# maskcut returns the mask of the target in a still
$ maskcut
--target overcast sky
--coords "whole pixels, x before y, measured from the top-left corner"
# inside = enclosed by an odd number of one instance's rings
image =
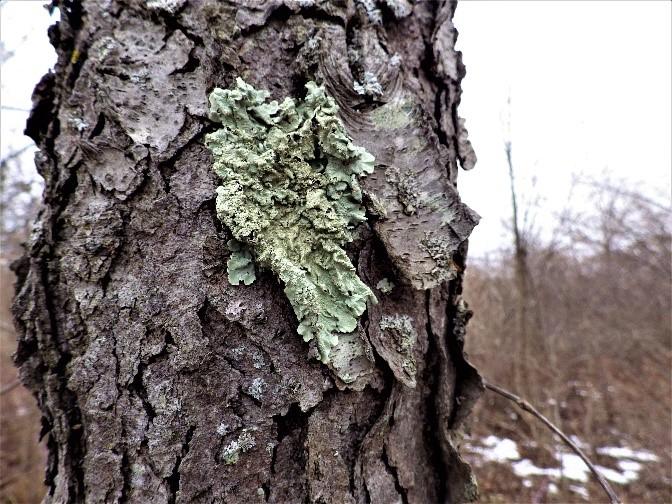
[[[537,222],[548,227],[567,203],[573,174],[599,178],[608,170],[612,176],[662,199],[669,204],[671,171],[671,81],[671,5],[670,1],[482,1],[468,0],[459,3],[454,22],[459,32],[458,45],[467,68],[459,114],[464,117],[479,161],[473,171],[460,173],[458,184],[463,200],[484,217],[470,239],[470,253],[478,255],[498,247],[506,240],[500,220],[510,218],[510,197],[504,148],[507,97],[511,97],[511,138],[519,191],[527,196],[542,197]],[[590,208],[590,203],[575,192],[571,205]],[[536,176],[536,188],[530,187]]]
[[[470,252],[480,256],[507,243],[502,221],[510,216],[510,199],[503,144],[506,134],[507,98],[511,97],[511,138],[520,191],[525,199],[542,198],[536,221],[551,228],[554,216],[567,204],[572,174],[600,178],[607,169],[612,176],[669,201],[671,170],[671,92],[672,3],[664,0],[602,1],[502,1],[466,0],[459,3],[454,23],[460,32],[458,41],[467,69],[460,112],[466,121],[479,161],[473,171],[460,173],[459,188],[464,201],[484,217],[472,236]],[[4,107],[29,108],[32,87],[55,60],[55,53],[47,41],[46,28],[52,22],[41,0],[11,0],[0,8],[0,32],[5,51],[14,53],[2,66],[1,156],[30,142],[22,134],[27,112],[10,110]],[[575,196],[571,204],[589,208],[591,202]],[[32,154],[26,155],[26,166],[30,165]]]

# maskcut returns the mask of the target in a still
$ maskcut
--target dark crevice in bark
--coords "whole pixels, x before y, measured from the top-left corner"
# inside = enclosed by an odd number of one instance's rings
[[[70,170],[66,179],[60,183],[56,184],[55,194],[49,198],[56,208],[56,211],[52,217],[51,227],[50,248],[52,248],[58,240],[60,234],[66,224],[61,218],[61,214],[67,206],[71,197],[77,189],[78,185],[78,181],[76,169],[79,165]],[[53,257],[53,251],[50,251],[50,261]]]
[[[205,297],[201,305],[197,311],[197,316],[199,320],[201,328],[205,328],[208,321],[208,310],[214,309],[211,305],[207,297]]]
[[[460,307],[459,298],[462,292],[462,281],[461,277],[451,282],[449,291],[450,301],[445,308],[449,322],[447,333],[445,337],[450,354],[457,357],[454,361],[456,376],[454,388],[455,392],[455,403],[451,409],[451,414],[448,420],[449,428],[455,428],[469,412],[473,404],[484,389],[482,379],[476,370],[465,358],[464,349],[466,330],[466,326],[472,315],[472,311]],[[462,258],[466,257],[466,250],[463,250]],[[464,268],[464,262],[459,267]]]
[[[175,31],[180,30],[188,39],[194,43],[195,47],[203,47],[204,43],[203,38],[191,31],[180,22],[180,18],[182,14],[189,6],[190,1],[185,1],[175,13],[169,13],[161,11],[159,15],[166,28],[166,35],[163,40],[167,40]]]
[[[267,502],[270,496],[270,486],[268,482],[268,481],[261,483],[261,487],[264,493],[264,501]]]
[[[359,17],[356,17],[349,20],[346,26],[346,35],[347,61],[353,80],[363,80],[364,70],[357,53],[361,50],[361,43],[359,40],[359,31],[361,28],[361,21]]]
[[[123,81],[128,81],[132,78],[128,74],[116,68],[112,68],[100,66],[95,70],[103,75],[107,75],[115,77]]]
[[[32,139],[37,145],[41,144],[54,118],[55,113],[54,110],[56,98],[55,94],[56,82],[56,75],[50,71],[44,75],[34,89],[32,97],[33,105],[25,126],[24,134]]]
[[[103,130],[105,126],[106,122],[106,118],[105,114],[101,112],[98,115],[97,121],[89,136],[89,139],[92,139],[99,135]]]
[[[447,496],[446,468],[441,446],[440,433],[442,429],[440,424],[442,420],[439,411],[437,399],[441,393],[440,377],[441,359],[437,342],[431,324],[431,316],[430,301],[431,291],[425,290],[425,314],[427,318],[426,329],[428,340],[428,348],[427,355],[430,356],[428,360],[424,378],[429,385],[430,392],[427,397],[426,406],[427,425],[425,429],[426,443],[433,465],[437,468],[436,472],[439,476],[439,483],[437,488],[438,502],[446,502]]]
[[[301,411],[298,403],[292,403],[285,414],[279,414],[272,417],[276,425],[277,433],[277,439],[278,443],[282,442],[289,434],[296,430],[302,430],[306,428],[310,413]]]
[[[213,197],[206,200],[201,203],[198,209],[197,213],[204,212],[211,216],[214,228],[218,237],[222,238],[222,246],[224,247],[226,242],[230,236],[229,231],[222,225],[221,221],[217,218],[216,205],[216,198]]]
[[[185,456],[189,453],[190,445],[192,439],[196,428],[195,426],[190,426],[186,434],[185,439],[182,445],[181,452],[177,457],[172,473],[167,479],[168,486],[170,493],[168,499],[168,503],[173,504],[176,502],[177,494],[180,489],[180,466]]]
[[[185,65],[180,68],[176,69],[169,73],[170,76],[189,73],[193,72],[198,68],[200,64],[199,58],[195,56],[194,51],[195,53],[195,48],[190,51],[188,56],[188,60]]]
[[[138,369],[132,381],[128,386],[128,391],[136,395],[141,401],[149,422],[152,422],[156,415],[156,411],[148,399],[147,391],[143,383],[143,375],[145,370],[151,363],[146,364],[142,363],[138,364]],[[162,353],[154,357],[155,360],[164,356],[163,350]]]
[[[444,102],[448,89],[443,80],[437,76],[434,70],[436,64],[433,53],[433,49],[431,44],[427,44],[423,61],[421,63],[421,67],[425,74],[436,89],[435,93],[433,115],[434,120],[431,125],[441,144],[446,146],[450,145],[447,135],[442,126],[442,118],[444,107]],[[449,166],[446,166],[447,171],[449,174]]]
[[[109,251],[109,255],[105,258],[110,260],[104,275],[100,280],[100,285],[103,293],[103,297],[107,297],[108,288],[117,265],[121,257],[123,257],[122,251],[126,242],[128,225],[130,217],[129,212],[125,206],[121,206],[119,214],[122,222],[121,228],[115,237],[119,239],[118,243],[113,249]]]
[[[279,473],[277,466],[277,453],[280,446],[285,438],[294,432],[298,431],[300,436],[300,444],[304,445],[306,437],[310,412],[302,412],[298,403],[292,403],[285,414],[274,415],[272,419],[275,425],[276,433],[276,442],[273,447],[271,458],[270,470],[273,477]],[[301,468],[301,472],[304,472],[306,467],[306,452],[302,451],[301,456],[294,462]],[[270,493],[266,493],[266,499],[267,501]]]
[[[115,370],[115,384],[117,391],[118,397],[120,397],[122,392],[121,384],[119,383],[120,369],[120,361],[119,356],[117,352],[117,348],[118,342],[116,336],[112,330],[111,335],[113,339],[113,342],[111,350],[114,358]],[[113,406],[111,403],[110,408]]]
[[[445,103],[449,98],[449,87],[446,83],[443,78],[436,74],[436,67],[437,63],[434,54],[433,42],[431,40],[425,40],[425,49],[420,66],[423,72],[434,87],[434,103],[433,116],[434,120],[432,127],[438,138],[440,143],[445,146],[453,146],[457,153],[457,135],[452,135],[451,140],[442,126],[442,117],[444,113]],[[433,23],[430,33],[434,33],[437,27],[437,18],[442,6],[439,2],[432,3],[433,13],[432,17]],[[450,180],[450,165],[448,164],[446,170]]]
[[[385,466],[387,470],[392,476],[395,484],[395,488],[402,500],[402,504],[408,504],[408,494],[406,489],[401,485],[396,467],[390,462],[388,457],[386,448],[384,446],[381,459]],[[393,425],[393,417],[390,417],[390,425]]]
[[[59,6],[62,14],[64,14],[73,30],[78,31],[82,26],[84,13],[81,0],[62,0],[59,2],[58,0],[54,0],[53,5]]]
[[[68,56],[69,64],[69,69],[64,81],[68,88],[73,89],[82,69],[83,65],[87,58],[87,52],[91,37],[86,37],[78,42],[78,36],[85,22],[86,13],[83,8],[81,0],[63,0],[61,6],[61,12],[65,15],[68,26],[68,30],[71,34],[66,43],[67,50],[64,54]]]
[[[362,29],[362,18],[363,14],[359,13],[356,17],[349,19],[345,27],[346,43],[347,52],[346,57],[352,80],[362,82],[363,83],[366,69],[361,61],[361,54],[364,49],[362,46],[360,30]],[[384,102],[372,95],[367,94],[359,97],[359,101],[352,106],[352,110],[363,113],[384,105]],[[387,51],[377,34],[379,44],[384,51]]]
[[[191,146],[203,144],[203,140],[206,134],[215,130],[204,127],[204,123],[201,119],[190,114],[186,106],[184,109],[184,121],[174,141],[171,142],[167,150],[169,154],[164,156],[165,153],[159,153],[158,159],[157,168],[162,180],[164,192],[169,195],[172,191],[170,181],[171,177],[175,172],[175,164],[180,158]],[[199,124],[197,132],[189,137],[184,138],[184,133],[195,123]]]
[[[58,220],[70,197],[77,188],[77,179],[75,171],[71,171],[67,179],[62,183],[55,202],[56,210],[52,216],[51,224],[52,228],[51,243],[43,245],[35,264],[40,274],[40,286],[43,291],[44,310],[48,317],[48,332],[58,348],[59,356],[56,365],[50,370],[58,379],[58,395],[55,399],[59,409],[64,416],[67,441],[66,457],[65,462],[72,472],[72,477],[68,477],[68,489],[70,496],[81,499],[85,496],[84,487],[83,463],[84,451],[82,435],[81,412],[79,408],[76,395],[67,388],[68,374],[67,367],[72,358],[67,335],[60,332],[56,314],[60,312],[60,307],[56,306],[57,294],[51,291],[51,287],[58,284],[60,280],[60,273],[52,270],[52,264],[59,262],[54,252],[55,243],[62,222]],[[57,473],[57,469],[55,468],[53,481]],[[53,149],[53,139],[50,143]]]
[[[310,19],[316,21],[320,21],[324,22],[328,24],[333,24],[341,26],[344,26],[344,22],[343,18],[335,15],[331,15],[327,12],[321,9],[315,5],[303,7],[296,13],[305,19]]]
[[[246,38],[263,30],[275,21],[282,22],[286,21],[294,14],[290,8],[283,4],[282,4],[273,8],[262,22],[258,24],[253,24],[242,29],[239,32],[235,38]]]
[[[49,425],[45,427],[43,423],[43,428],[48,428],[49,430],[47,437],[46,447],[48,451],[47,468],[46,466],[44,483],[47,487],[48,495],[53,496],[56,488],[55,479],[58,473],[59,446],[51,431],[53,427]],[[43,410],[43,419],[45,418],[45,414]]]
[[[120,495],[119,502],[124,503],[128,502],[128,497],[131,485],[131,465],[129,462],[127,450],[125,447],[122,454],[121,465],[120,469],[122,476],[122,485]]]
[[[65,369],[71,359],[71,355],[67,354],[62,360],[56,370],[54,370],[56,375],[61,377],[61,389],[59,393],[62,402],[60,406],[66,416],[68,424],[67,447],[67,456],[66,463],[71,469],[73,473],[68,486],[69,494],[75,502],[82,500],[85,494],[83,465],[85,450],[83,438],[83,426],[81,422],[81,412],[79,408],[75,394],[69,390],[65,384],[67,380]]]
[[[365,482],[362,486],[363,487],[365,502],[367,504],[375,504],[373,503],[372,502],[370,492]]]

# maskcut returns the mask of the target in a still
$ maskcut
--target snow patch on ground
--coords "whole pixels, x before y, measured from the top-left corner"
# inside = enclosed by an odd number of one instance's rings
[[[516,441],[491,435],[480,440],[479,444],[466,444],[465,449],[472,454],[472,461],[477,464],[485,462],[508,463],[517,477],[522,478],[524,487],[531,485],[530,476],[542,476],[557,480],[564,478],[583,483],[587,483],[592,476],[590,470],[579,456],[562,448],[557,450],[554,456],[558,463],[559,467],[538,467],[529,459],[521,457]],[[596,449],[598,453],[617,459],[618,470],[601,466],[595,466],[607,480],[621,485],[625,485],[638,479],[640,472],[643,468],[643,462],[654,462],[659,460],[658,456],[646,450],[636,450],[626,447],[618,447],[609,446]],[[588,499],[588,491],[581,485],[571,485],[570,490]],[[557,493],[557,486],[552,482],[551,484]],[[578,443],[583,448],[588,448],[584,443]]]
[[[588,490],[584,487],[579,485],[569,485],[569,490],[581,496],[585,499],[588,500],[589,498],[589,494]]]
[[[470,451],[481,455],[484,461],[504,463],[503,462],[520,459],[520,455],[516,443],[512,440],[491,435],[481,440],[483,447],[475,446],[471,446]]]
[[[618,460],[618,465],[622,471],[630,471],[639,472],[642,468],[642,464],[639,462],[628,460],[620,460],[619,462]]]
[[[659,460],[658,456],[651,452],[646,450],[636,450],[626,447],[620,447],[609,446],[605,447],[597,448],[598,453],[615,458],[622,458],[646,462],[654,462]]]
[[[600,466],[595,466],[602,474],[605,478],[613,482],[618,484],[623,485],[627,484],[638,479],[638,471],[627,470],[622,472],[622,473],[616,470]]]

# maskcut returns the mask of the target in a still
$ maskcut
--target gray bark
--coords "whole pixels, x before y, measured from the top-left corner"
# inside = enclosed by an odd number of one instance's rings
[[[460,295],[467,236],[477,217],[459,202],[455,187],[458,163],[469,169],[475,160],[457,112],[463,68],[460,54],[454,50],[453,2],[426,1],[172,0],[62,0],[62,20],[49,31],[59,63],[37,86],[27,132],[41,147],[35,162],[45,181],[44,201],[26,256],[14,265],[18,280],[14,314],[19,336],[16,360],[23,383],[34,392],[40,408],[49,453],[46,502],[408,503],[461,502],[475,499],[473,476],[456,449],[461,425],[482,388],[479,376],[464,358],[462,346],[469,313]],[[230,286],[226,274],[228,232],[217,220],[214,208],[216,180],[203,136],[216,127],[207,118],[207,95],[214,86],[229,87],[239,75],[259,89],[269,89],[274,99],[304,95],[303,86],[310,78],[324,84],[340,105],[342,121],[355,141],[376,155],[376,172],[364,181],[365,192],[375,201],[349,252],[361,278],[373,288],[385,277],[397,284],[389,295],[375,290],[380,304],[369,306],[356,336],[367,352],[358,362],[346,362],[358,379],[347,384],[309,354],[310,347],[296,334],[296,319],[277,278],[263,271],[252,286]],[[394,331],[380,329],[383,316],[408,316],[417,339],[411,350],[417,369],[413,380],[403,378]],[[375,75],[384,93],[357,94],[352,82],[366,82],[365,71]],[[401,123],[383,107],[401,101],[410,107]],[[436,209],[450,213],[451,226],[444,232]]]

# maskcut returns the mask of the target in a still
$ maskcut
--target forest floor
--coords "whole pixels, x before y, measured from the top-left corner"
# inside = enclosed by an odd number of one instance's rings
[[[560,427],[589,456],[625,504],[672,503],[672,353],[667,347],[610,352],[600,345],[590,345],[582,350],[573,347],[567,330],[566,337],[570,342],[560,354],[558,369],[553,369],[546,354],[541,352],[534,353],[533,358],[539,365],[534,367],[526,392],[534,397],[524,397]],[[483,503],[593,503],[608,502],[607,496],[582,461],[533,416],[518,409],[515,404],[487,390],[473,412],[469,424],[469,434],[465,439],[461,450],[475,472]],[[465,295],[475,313],[468,330],[466,348],[471,360],[488,381],[515,393],[513,368],[519,364],[516,351],[506,351],[508,326],[487,318],[496,308],[491,303],[500,297],[484,294],[483,272],[472,268],[466,275]],[[581,336],[587,339],[593,337],[588,328]],[[561,376],[559,380],[553,380],[554,372]],[[667,339],[671,336],[667,326]]]
[[[597,397],[589,382],[578,382],[569,387],[567,394],[558,399],[564,431],[582,449],[610,483],[623,502],[636,504],[672,502],[672,474],[670,429],[671,393],[668,379],[663,379],[648,366],[635,379],[626,372],[622,374],[623,380],[610,384],[607,398]],[[512,403],[487,391],[474,411],[470,423],[470,434],[466,437],[461,450],[476,474],[483,503],[588,503],[608,502],[606,495],[580,458],[529,414],[521,411]],[[598,402],[611,401],[614,414],[609,422],[592,421],[587,435],[584,421],[589,412],[588,402]],[[482,374],[487,375],[487,363],[474,358]],[[634,383],[647,382],[646,390],[634,391]]]
[[[11,321],[10,310],[14,279],[6,261],[0,257],[0,389],[4,390],[0,395],[0,504],[31,504],[40,502],[46,490],[43,484],[46,459],[46,451],[44,446],[38,442],[40,426],[40,415],[35,400],[28,390],[19,385],[15,386],[18,376],[11,357],[16,348],[15,332]]]

